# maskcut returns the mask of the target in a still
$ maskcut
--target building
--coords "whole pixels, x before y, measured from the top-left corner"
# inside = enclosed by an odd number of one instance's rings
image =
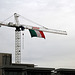
[[[0,53],[0,75],[51,75],[52,71],[56,69],[52,68],[47,68],[35,67],[35,65],[33,64],[18,64],[12,63],[12,55],[7,53]]]
[[[60,69],[56,69],[55,74],[56,75],[75,75],[75,69],[71,69],[61,68]]]
[[[12,63],[12,54],[4,53],[0,53],[0,75],[75,75],[75,69],[69,69],[61,68],[57,69],[53,68],[45,68],[37,67],[33,64],[18,64]]]

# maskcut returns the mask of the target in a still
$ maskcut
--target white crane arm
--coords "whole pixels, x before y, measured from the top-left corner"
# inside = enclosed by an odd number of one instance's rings
[[[60,30],[50,29],[43,27],[35,27],[27,25],[24,25],[25,30],[26,29],[29,29],[41,31],[46,32],[58,34],[67,35],[67,32],[65,31]]]
[[[58,34],[67,35],[67,32],[65,31],[52,29],[45,28],[41,28],[38,30],[42,31],[52,33]]]
[[[16,24],[14,24],[11,22],[7,23],[9,24],[4,24],[0,23],[0,26],[4,26],[13,27],[24,27],[24,29],[29,29],[41,31],[46,32],[58,34],[67,35],[67,32],[65,31],[60,30],[50,29],[43,27],[36,27],[28,25],[24,25],[16,26]]]

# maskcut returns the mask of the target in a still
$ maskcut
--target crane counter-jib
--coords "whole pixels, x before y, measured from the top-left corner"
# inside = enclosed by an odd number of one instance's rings
[[[0,23],[0,26],[6,26],[11,27],[15,27],[15,24],[7,23],[6,24]]]

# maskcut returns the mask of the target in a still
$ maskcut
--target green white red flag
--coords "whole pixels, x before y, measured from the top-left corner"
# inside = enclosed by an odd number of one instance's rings
[[[31,37],[37,37],[44,38],[45,40],[45,36],[43,32],[41,31],[29,29],[29,31],[31,35]]]

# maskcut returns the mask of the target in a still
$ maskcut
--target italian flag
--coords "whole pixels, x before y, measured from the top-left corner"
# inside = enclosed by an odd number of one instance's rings
[[[29,31],[31,35],[31,37],[40,37],[45,39],[45,36],[43,32],[41,31],[40,31],[29,29]]]

